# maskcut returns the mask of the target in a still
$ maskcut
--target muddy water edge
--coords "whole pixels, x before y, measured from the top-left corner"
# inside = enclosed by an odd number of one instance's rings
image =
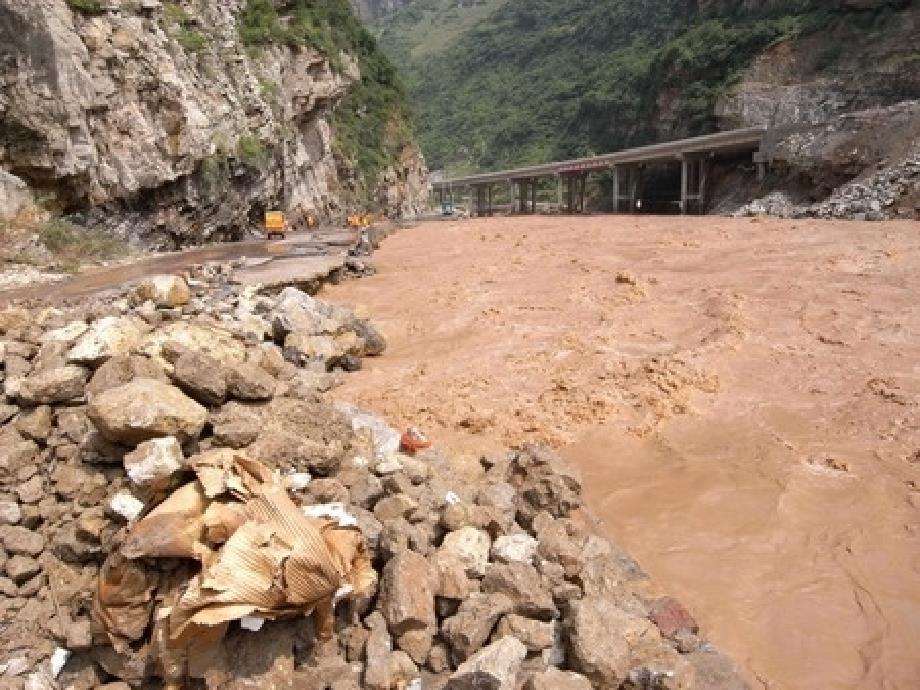
[[[598,217],[503,219],[425,224],[390,237],[376,256],[378,276],[325,289],[329,300],[365,304],[389,337],[389,351],[347,382],[339,394],[404,425],[415,424],[455,451],[475,452],[535,440],[549,441],[582,467],[590,507],[608,532],[637,558],[657,582],[691,607],[709,637],[744,666],[754,687],[788,690],[912,689],[920,686],[920,392],[920,310],[914,278],[920,271],[920,225],[911,222],[878,224],[764,220]]]

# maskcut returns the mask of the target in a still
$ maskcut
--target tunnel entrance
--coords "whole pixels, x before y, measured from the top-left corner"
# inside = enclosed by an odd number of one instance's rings
[[[673,164],[653,164],[646,166],[637,193],[637,212],[644,214],[667,215],[678,215],[681,211],[681,167],[679,163]]]

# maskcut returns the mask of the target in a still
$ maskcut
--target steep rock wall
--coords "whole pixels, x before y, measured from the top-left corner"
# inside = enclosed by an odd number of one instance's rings
[[[373,180],[362,179],[338,150],[331,122],[334,109],[361,75],[357,61],[342,53],[334,66],[328,56],[309,46],[267,45],[256,51],[241,44],[238,22],[243,0],[187,3],[100,1],[100,9],[89,13],[72,10],[64,0],[0,0],[0,168],[24,181],[42,204],[62,213],[79,214],[90,224],[107,226],[130,239],[154,244],[185,245],[208,239],[238,238],[255,226],[266,207],[288,208],[295,221],[309,211],[325,217],[341,215],[349,203],[360,206],[367,197],[395,201],[383,209],[392,216],[415,214],[424,190],[425,164],[414,147],[404,147]]]

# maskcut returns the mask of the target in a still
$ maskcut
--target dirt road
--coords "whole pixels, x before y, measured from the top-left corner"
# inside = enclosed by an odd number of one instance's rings
[[[301,257],[321,256],[336,253],[342,253],[357,240],[355,233],[349,230],[328,230],[290,233],[286,239],[271,241],[257,239],[211,245],[174,252],[142,257],[101,268],[92,268],[60,282],[42,283],[0,291],[0,305],[17,300],[40,300],[44,302],[56,302],[79,298],[117,288],[154,274],[180,272],[194,265],[214,261],[220,262],[243,258],[273,262]]]
[[[711,639],[745,665],[755,687],[789,690],[911,689],[920,687],[920,294],[920,223],[873,224],[707,218],[537,217],[426,224],[390,237],[377,255],[378,276],[326,289],[326,298],[367,305],[389,338],[390,348],[337,393],[404,425],[415,424],[453,448],[493,448],[532,439],[548,440],[581,464],[592,509],[660,584],[690,605]]]

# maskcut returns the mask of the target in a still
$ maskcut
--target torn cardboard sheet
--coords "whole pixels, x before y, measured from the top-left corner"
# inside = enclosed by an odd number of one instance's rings
[[[215,650],[231,621],[242,620],[252,630],[254,620],[313,614],[319,638],[332,637],[334,604],[341,596],[371,596],[377,582],[361,531],[338,516],[312,517],[290,497],[282,478],[260,463],[223,449],[198,455],[188,462],[197,475],[152,509],[130,529],[120,549],[112,554],[101,571],[93,604],[93,620],[99,632],[106,634],[116,654],[136,649],[151,628],[150,661],[159,665],[161,677],[175,683],[192,674]],[[159,569],[156,559],[186,559],[187,567],[177,569],[166,564]]]

